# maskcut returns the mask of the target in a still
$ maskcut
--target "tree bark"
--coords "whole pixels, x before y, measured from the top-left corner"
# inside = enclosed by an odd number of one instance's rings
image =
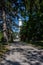
[[[3,32],[4,38],[6,41],[7,42],[8,42],[7,31],[6,20],[6,15],[4,10],[2,10],[2,14],[3,22]]]

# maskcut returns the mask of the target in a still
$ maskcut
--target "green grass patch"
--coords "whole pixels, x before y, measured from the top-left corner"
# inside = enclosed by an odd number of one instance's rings
[[[8,51],[7,45],[2,45],[2,42],[0,45],[0,59],[3,58],[4,54]]]
[[[3,33],[1,31],[0,34],[0,41],[3,36]]]
[[[25,42],[22,41],[23,43],[27,45],[27,44],[31,44],[36,47],[42,48],[43,50],[43,40],[41,41],[37,41]]]
[[[31,44],[36,46],[37,47],[43,48],[43,41],[34,41],[36,42],[32,42]]]

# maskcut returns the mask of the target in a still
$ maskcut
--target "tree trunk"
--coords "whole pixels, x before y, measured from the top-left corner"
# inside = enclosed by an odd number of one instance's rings
[[[2,10],[3,12],[2,16],[3,20],[3,32],[4,38],[6,41],[7,43],[8,41],[7,31],[6,20],[6,15],[4,10]]]

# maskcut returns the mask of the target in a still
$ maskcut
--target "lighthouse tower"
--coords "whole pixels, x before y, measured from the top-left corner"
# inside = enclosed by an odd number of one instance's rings
[[[23,20],[19,19],[19,31],[20,33],[20,29],[22,25],[22,21]]]

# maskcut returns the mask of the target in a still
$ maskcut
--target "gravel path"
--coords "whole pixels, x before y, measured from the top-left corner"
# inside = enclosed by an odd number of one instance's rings
[[[10,47],[8,47],[9,49],[8,53],[7,51],[4,58],[3,57],[3,61],[0,62],[0,65],[43,65],[43,49],[39,49],[41,50],[35,48],[30,45],[23,45],[25,44],[18,42],[16,42],[14,43],[8,46]]]

